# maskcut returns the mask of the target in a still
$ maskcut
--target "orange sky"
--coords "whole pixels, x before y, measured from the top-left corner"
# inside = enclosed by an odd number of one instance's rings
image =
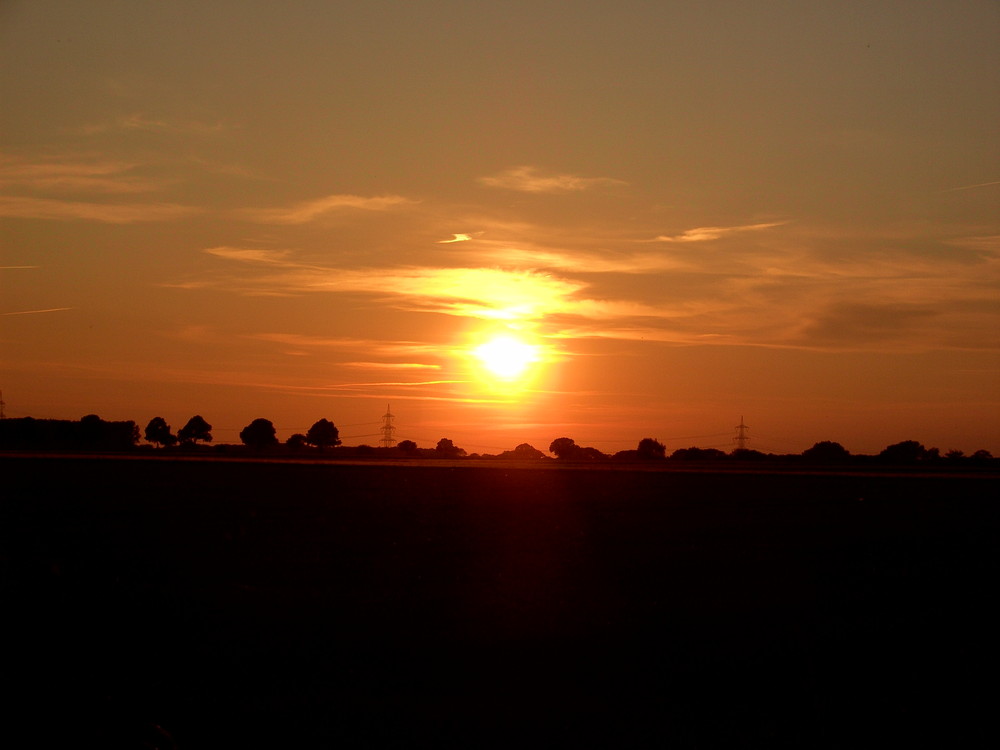
[[[178,3],[14,1],[0,4],[0,384],[9,417],[167,419],[176,430],[196,412],[213,424],[216,441],[231,442],[254,417],[271,418],[283,439],[325,416],[337,423],[347,443],[376,443],[380,416],[391,401],[400,438],[431,448],[443,436],[472,452],[500,452],[525,441],[543,449],[560,435],[612,452],[656,436],[671,450],[692,445],[729,448],[742,416],[759,451],[799,452],[820,440],[836,440],[858,454],[911,438],[941,449],[1000,451],[1000,45],[1000,7],[994,2],[510,2]],[[524,371],[499,378],[475,352],[498,335],[531,347]]]

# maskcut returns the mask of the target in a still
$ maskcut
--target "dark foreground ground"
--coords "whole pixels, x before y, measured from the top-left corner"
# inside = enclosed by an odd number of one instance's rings
[[[11,457],[1,457],[0,562],[4,651],[7,727],[22,725],[37,746],[158,747],[492,746],[737,747],[980,746],[996,739],[996,616],[1000,519],[996,476],[946,477],[653,472],[491,467],[383,466]]]

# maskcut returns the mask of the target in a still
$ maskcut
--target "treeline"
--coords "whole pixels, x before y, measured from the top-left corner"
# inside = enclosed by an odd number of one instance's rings
[[[469,454],[447,438],[441,438],[433,448],[422,448],[411,440],[402,440],[393,447],[342,446],[338,429],[332,421],[324,418],[314,423],[306,433],[295,433],[282,443],[277,439],[275,427],[270,420],[258,418],[243,428],[239,434],[241,445],[214,445],[211,450],[219,455],[245,453],[277,456],[284,455],[320,454],[343,458],[460,458],[532,461],[556,461],[568,463],[616,462],[722,463],[747,462],[830,466],[873,464],[919,466],[998,466],[1000,462],[989,451],[979,450],[969,455],[960,450],[939,451],[911,439],[890,445],[876,455],[852,454],[839,443],[822,440],[800,454],[773,454],[747,449],[738,449],[728,452],[713,448],[692,447],[675,450],[668,457],[664,444],[653,438],[641,438],[636,448],[610,454],[593,447],[578,445],[572,438],[560,437],[551,442],[546,453],[526,443],[499,454]],[[78,421],[25,418],[0,420],[0,449],[44,451],[68,450],[81,451],[179,450],[184,451],[205,450],[205,445],[213,442],[212,427],[201,415],[194,415],[175,433],[163,417],[153,417],[142,432],[134,421],[106,421],[91,413]]]
[[[552,442],[548,449],[558,460],[577,461],[637,461],[708,462],[752,462],[793,463],[805,465],[857,465],[866,464],[901,465],[987,465],[999,463],[988,450],[979,450],[968,456],[961,450],[950,450],[942,455],[938,448],[927,448],[917,441],[909,440],[889,445],[877,455],[852,454],[838,442],[821,441],[799,454],[772,454],[749,449],[736,449],[728,453],[719,449],[692,447],[675,450],[667,457],[665,445],[652,438],[642,438],[635,450],[620,451],[614,454],[606,454],[595,448],[577,445],[573,439],[563,437]]]
[[[138,442],[140,435],[138,425],[133,421],[106,421],[91,413],[78,421],[46,419],[37,419],[30,417],[0,420],[0,447],[7,449],[24,450],[82,450],[117,451],[133,449]]]

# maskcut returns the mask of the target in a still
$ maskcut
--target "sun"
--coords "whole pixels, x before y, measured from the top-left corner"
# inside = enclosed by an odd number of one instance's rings
[[[538,347],[527,343],[513,336],[507,335],[498,335],[472,350],[473,354],[478,358],[487,371],[496,377],[505,380],[513,380],[522,376],[539,357]]]

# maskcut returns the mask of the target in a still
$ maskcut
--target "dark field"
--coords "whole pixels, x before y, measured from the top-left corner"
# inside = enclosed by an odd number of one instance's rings
[[[453,745],[743,747],[852,747],[913,742],[967,747],[995,740],[998,541],[997,477],[645,471],[423,464],[409,466],[0,457],[4,683],[20,697],[5,708],[44,747],[58,735],[73,746],[154,747]]]

